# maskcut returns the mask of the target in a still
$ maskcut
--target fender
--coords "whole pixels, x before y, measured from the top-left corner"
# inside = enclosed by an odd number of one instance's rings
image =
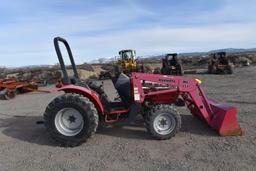
[[[62,86],[63,87],[57,89],[57,91],[64,91],[66,93],[73,93],[80,94],[88,98],[95,106],[98,112],[99,113],[104,114],[104,109],[100,100],[98,96],[93,92],[92,91],[80,86],[70,85],[66,85]]]

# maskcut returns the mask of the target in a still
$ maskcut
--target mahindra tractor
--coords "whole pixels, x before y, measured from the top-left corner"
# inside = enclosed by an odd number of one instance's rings
[[[99,124],[107,125],[124,122],[129,123],[133,121],[139,115],[143,115],[145,126],[149,134],[154,138],[160,140],[165,140],[169,139],[179,132],[182,125],[181,120],[181,116],[176,108],[175,104],[180,96],[184,100],[185,104],[190,111],[192,115],[201,119],[205,122],[222,136],[231,135],[241,135],[242,131],[237,120],[236,115],[237,110],[236,107],[221,104],[207,97],[200,86],[201,80],[184,77],[155,74],[137,73],[135,72],[128,76],[123,73],[121,73],[116,81],[111,83],[120,98],[111,100],[103,86],[104,83],[97,84],[97,81],[81,80],[78,74],[73,56],[68,42],[64,38],[57,37],[53,39],[63,76],[62,80],[58,83],[53,91],[62,91],[63,93],[51,101],[45,111],[44,115],[45,125],[47,130],[54,139],[62,146],[77,146],[84,142],[96,132]],[[59,45],[61,42],[65,45],[73,68],[74,77],[69,77],[63,60]]]

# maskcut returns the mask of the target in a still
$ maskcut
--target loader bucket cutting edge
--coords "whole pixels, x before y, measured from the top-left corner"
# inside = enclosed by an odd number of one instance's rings
[[[243,135],[243,133],[242,129],[241,129],[236,116],[237,111],[236,107],[226,105],[222,104],[219,104],[212,100],[209,100],[209,102],[213,111],[214,114],[210,123],[210,126],[216,130],[217,130],[220,135],[223,136],[238,136]]]

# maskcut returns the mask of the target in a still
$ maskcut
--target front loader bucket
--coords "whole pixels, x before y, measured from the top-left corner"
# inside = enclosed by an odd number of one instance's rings
[[[230,106],[223,104],[219,104],[216,102],[212,100],[208,99],[209,104],[211,107],[213,114],[213,115],[209,123],[211,127],[218,131],[218,133],[222,136],[236,136],[241,135],[243,134],[242,129],[241,129],[236,116],[237,111],[236,107]]]

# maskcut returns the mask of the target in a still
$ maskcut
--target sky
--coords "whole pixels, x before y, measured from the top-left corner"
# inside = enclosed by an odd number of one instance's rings
[[[53,45],[53,38],[57,36],[65,38],[70,45],[77,64],[91,61],[103,57],[105,58],[117,56],[119,50],[124,49],[136,49],[138,56],[158,55],[173,52],[194,52],[225,48],[255,48],[256,40],[256,0],[85,0],[47,0],[1,0],[0,7],[0,66],[14,67],[31,65],[50,64],[54,64],[58,63],[57,57]]]

